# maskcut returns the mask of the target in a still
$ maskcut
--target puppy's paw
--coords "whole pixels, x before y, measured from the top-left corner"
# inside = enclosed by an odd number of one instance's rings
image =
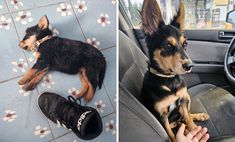
[[[19,85],[25,85],[23,84],[27,83],[27,81],[22,79],[19,81],[18,82]]]
[[[36,86],[37,85],[27,83],[27,85],[26,83],[23,87],[23,90],[28,91],[29,91],[33,90]]]
[[[191,118],[196,121],[204,121],[209,119],[209,115],[205,113],[199,113],[195,114],[190,114]]]

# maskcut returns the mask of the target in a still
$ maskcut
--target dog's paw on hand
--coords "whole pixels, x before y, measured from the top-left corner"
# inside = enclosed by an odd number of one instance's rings
[[[25,84],[23,87],[24,92],[25,91],[29,91],[33,90],[36,86],[37,85],[33,85],[28,83],[29,84]]]

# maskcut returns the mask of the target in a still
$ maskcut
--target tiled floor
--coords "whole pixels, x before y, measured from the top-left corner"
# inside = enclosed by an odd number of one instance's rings
[[[35,25],[41,16],[47,15],[52,25],[59,31],[59,36],[79,40],[86,41],[96,46],[100,49],[107,59],[107,68],[103,88],[97,91],[92,101],[87,104],[83,104],[95,107],[99,112],[102,117],[104,129],[101,135],[92,141],[99,142],[115,142],[116,133],[116,119],[115,115],[116,97],[116,35],[116,0],[4,0],[0,0],[0,88],[0,142],[13,142],[17,141],[32,142],[45,142],[49,141],[64,142],[69,142],[82,141],[71,132],[64,128],[59,128],[49,120],[44,117],[36,105],[37,96],[44,91],[51,91],[67,97],[71,91],[76,90],[81,88],[81,83],[78,76],[74,75],[70,75],[58,72],[51,72],[46,76],[50,81],[49,83],[43,80],[32,92],[24,92],[17,83],[23,75],[35,61],[33,54],[30,52],[26,52],[18,47],[19,40],[24,36],[25,29],[30,26]],[[41,129],[45,129],[44,133],[38,134]],[[99,108],[96,108],[97,104],[101,104]]]

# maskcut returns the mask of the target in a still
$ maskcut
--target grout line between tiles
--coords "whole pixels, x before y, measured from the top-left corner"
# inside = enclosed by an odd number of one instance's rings
[[[87,41],[87,37],[86,37],[81,25],[77,16],[76,11],[75,11],[72,3],[71,0],[68,0],[71,6],[76,19],[76,21],[77,21],[83,35],[85,40],[86,43]]]
[[[17,13],[17,12],[30,10],[38,8],[47,7],[48,6],[60,4],[64,2],[68,2],[68,0],[62,0],[64,1],[49,4],[47,5],[43,5],[29,8],[19,10],[11,11],[11,9],[9,8],[7,13],[1,13],[1,15],[12,13]],[[8,7],[8,2],[7,4],[6,0],[5,1],[5,2]]]
[[[103,84],[104,90],[105,88],[106,95],[108,98],[111,104],[114,111],[115,113],[116,109],[113,104],[108,92],[105,86],[105,84]]]
[[[101,117],[102,119],[109,116],[116,113],[114,112],[116,111],[112,112]],[[115,119],[116,119],[116,118],[115,117]]]
[[[47,121],[49,128],[51,132],[52,138],[54,141],[55,137],[53,133],[52,128],[50,124],[48,118]]]
[[[112,45],[114,46],[110,46],[105,48],[100,49],[100,51],[102,51],[112,48],[116,48],[116,45]]]
[[[9,12],[8,13],[10,16],[15,30],[17,38],[18,38],[18,41],[20,41],[20,37],[18,32],[16,26],[14,19],[12,15],[12,13],[7,2],[6,1],[6,0],[5,1],[6,5],[7,8]],[[28,66],[30,69],[30,66],[26,55],[24,51],[22,51],[26,60]]]
[[[71,133],[73,131],[70,131],[57,137],[49,141],[52,142],[54,139],[54,141],[66,135]]]
[[[2,81],[0,81],[0,83],[4,83],[15,79],[18,78],[22,77],[24,75],[20,75],[20,76],[15,77]]]

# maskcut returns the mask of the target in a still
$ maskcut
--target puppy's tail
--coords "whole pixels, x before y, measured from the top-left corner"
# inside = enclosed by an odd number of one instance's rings
[[[101,65],[102,67],[101,68],[101,72],[100,70],[98,82],[99,89],[101,89],[104,79],[106,70],[106,61],[104,57],[103,60],[103,64]]]

